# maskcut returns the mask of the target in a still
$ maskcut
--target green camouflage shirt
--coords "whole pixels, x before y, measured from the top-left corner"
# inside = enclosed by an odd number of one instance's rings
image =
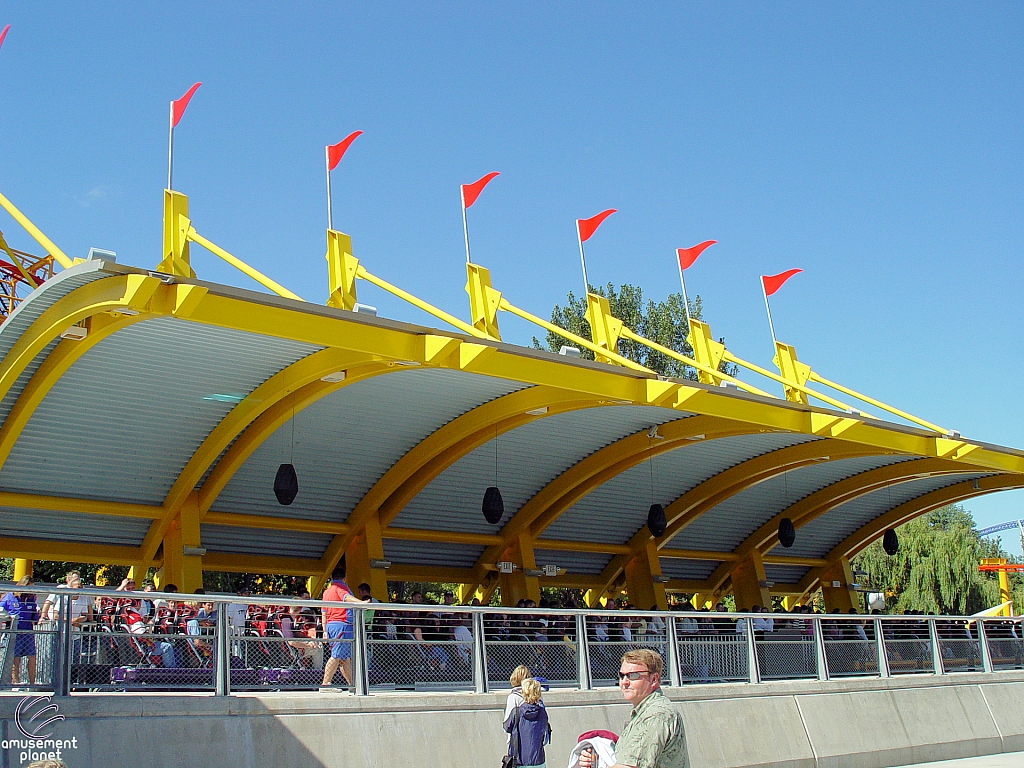
[[[616,745],[616,763],[637,768],[689,768],[682,717],[661,690],[657,689],[632,710],[629,721],[625,725]]]

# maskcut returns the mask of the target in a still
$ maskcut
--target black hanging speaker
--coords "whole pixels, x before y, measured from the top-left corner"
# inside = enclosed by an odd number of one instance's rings
[[[790,518],[784,518],[779,522],[778,533],[779,543],[785,548],[789,548],[793,546],[796,536],[795,526]]]
[[[650,507],[647,520],[647,525],[651,534],[655,537],[659,537],[666,531],[667,525],[667,521],[663,506],[659,504],[652,504]]]
[[[898,552],[899,544],[898,537],[894,529],[890,528],[885,531],[883,536],[882,545],[883,549],[888,556],[893,556]]]
[[[290,463],[282,463],[277,472],[274,483],[274,492],[277,499],[280,504],[286,506],[291,504],[297,496],[298,490],[298,481],[294,466]]]
[[[487,522],[493,525],[500,523],[504,513],[504,506],[502,497],[499,488],[492,486],[486,489],[483,499],[482,506],[482,512]]]

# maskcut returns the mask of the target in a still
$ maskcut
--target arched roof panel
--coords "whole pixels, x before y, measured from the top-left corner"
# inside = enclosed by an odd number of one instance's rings
[[[8,537],[49,540],[76,543],[107,544],[138,546],[145,535],[150,521],[146,519],[108,515],[101,516],[90,514],[47,510],[0,507],[0,537]]]
[[[270,530],[211,524],[203,524],[200,530],[202,546],[211,552],[277,556],[315,559],[321,557],[331,539],[331,535],[294,531]]]

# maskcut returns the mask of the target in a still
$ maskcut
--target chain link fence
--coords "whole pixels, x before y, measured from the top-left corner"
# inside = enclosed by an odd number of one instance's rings
[[[669,669],[667,624],[664,618],[655,614],[640,615],[633,612],[615,612],[586,616],[585,622],[589,655],[589,672],[593,685],[598,687],[618,685],[618,675],[621,657],[628,651],[646,648],[660,652],[666,673],[663,677],[665,683],[669,683]]]
[[[887,665],[891,674],[935,673],[934,658],[930,631],[928,622],[912,617],[905,617],[897,619],[883,619],[881,622]]]

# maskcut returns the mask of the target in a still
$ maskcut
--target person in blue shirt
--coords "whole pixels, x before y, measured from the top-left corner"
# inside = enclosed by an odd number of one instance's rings
[[[0,599],[0,606],[11,615],[17,617],[17,632],[14,642],[11,684],[17,686],[22,684],[33,685],[36,681],[36,667],[37,655],[33,630],[39,618],[39,610],[35,594],[23,593],[19,595],[9,592]],[[21,681],[21,661],[22,657],[27,658],[28,675],[26,681]],[[17,586],[26,587],[32,584],[32,577],[24,576],[17,582]]]
[[[550,731],[546,709],[541,699],[542,689],[541,684],[535,679],[529,678],[522,681],[522,693],[523,703],[515,708],[505,724],[505,729],[510,735],[509,754],[515,757],[515,765],[524,768],[546,768],[544,745],[550,742]]]

